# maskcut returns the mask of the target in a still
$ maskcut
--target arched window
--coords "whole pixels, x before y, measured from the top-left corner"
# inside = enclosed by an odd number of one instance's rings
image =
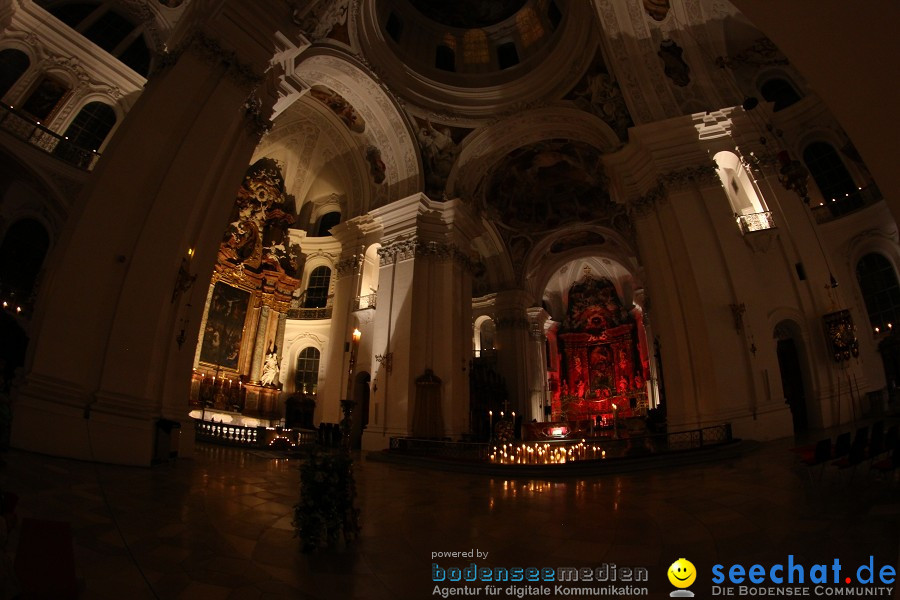
[[[326,306],[330,284],[331,269],[325,266],[321,266],[314,269],[310,274],[304,304],[304,308],[322,308]]]
[[[481,324],[480,331],[481,353],[490,352],[494,350],[494,343],[496,328],[494,321],[492,319],[488,319]]]
[[[453,49],[445,45],[441,44],[436,47],[435,54],[435,67],[442,70],[453,72],[455,71],[455,53]]]
[[[777,112],[792,105],[800,100],[801,96],[789,82],[781,78],[772,78],[763,83],[759,90],[766,101],[774,103],[773,111]]]
[[[61,3],[49,8],[49,12],[104,50],[117,58],[137,73],[146,77],[149,73],[151,54],[142,34],[141,26],[115,11],[106,9],[99,3]]]
[[[316,232],[314,237],[319,237],[330,236],[331,234],[329,230],[336,225],[340,223],[341,213],[336,211],[332,211],[321,216],[318,220],[316,228],[315,227]]]
[[[88,150],[98,150],[115,124],[116,120],[115,112],[111,106],[101,102],[91,102],[82,108],[68,127],[64,135],[72,145]]]
[[[718,167],[717,172],[735,215],[741,228],[745,233],[774,227],[774,223],[766,206],[757,192],[747,172],[738,156],[732,152],[723,151],[716,154],[714,159]]]
[[[70,90],[65,84],[51,77],[44,77],[22,105],[22,109],[27,113],[39,121],[46,121],[56,110]]]
[[[314,394],[317,392],[317,388],[320,358],[320,354],[319,350],[313,347],[307,347],[302,350],[298,356],[297,361],[295,379],[295,390],[299,391],[303,393]]]
[[[508,42],[498,45],[497,50],[498,62],[500,69],[507,69],[519,64],[519,56],[514,42]]]
[[[857,193],[857,187],[846,167],[833,146],[824,142],[814,142],[807,146],[803,154],[803,159],[810,173],[821,193],[824,201],[834,215],[843,214],[859,207],[861,201]]]
[[[900,306],[900,286],[893,265],[883,255],[876,253],[869,253],[858,261],[856,269],[857,278],[865,303],[871,326],[882,332],[887,332],[893,325],[900,326],[897,313]]]
[[[5,49],[0,52],[0,97],[4,96],[22,76],[27,70],[30,64],[30,60],[25,53],[15,49]]]
[[[50,237],[43,225],[32,219],[23,219],[10,226],[0,246],[0,293],[4,300],[10,299],[20,304],[28,302],[35,290],[35,285],[49,247]]]

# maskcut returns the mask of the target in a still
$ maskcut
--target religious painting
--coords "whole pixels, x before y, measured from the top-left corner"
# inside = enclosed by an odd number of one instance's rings
[[[570,222],[594,220],[608,214],[612,208],[601,153],[597,148],[579,141],[561,140],[546,140],[518,148],[507,155],[493,167],[484,196],[488,213],[501,225],[518,233],[549,231]]]
[[[360,133],[364,132],[366,125],[364,119],[348,101],[342,96],[336,92],[324,86],[316,85],[311,88],[309,94],[334,112],[349,129],[356,133]]]
[[[50,77],[44,77],[37,86],[22,106],[22,110],[39,120],[44,121],[50,118],[62,101],[70,91],[69,87],[65,84]]]
[[[200,361],[219,366],[226,369],[237,370],[245,321],[250,299],[250,292],[226,284],[222,282],[217,282],[213,291],[201,348]]]

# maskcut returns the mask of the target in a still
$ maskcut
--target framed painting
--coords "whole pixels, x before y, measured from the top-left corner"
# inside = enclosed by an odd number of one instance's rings
[[[243,331],[251,294],[250,292],[226,284],[222,282],[216,282],[211,299],[200,354],[200,361],[232,370],[237,370],[242,342]]]

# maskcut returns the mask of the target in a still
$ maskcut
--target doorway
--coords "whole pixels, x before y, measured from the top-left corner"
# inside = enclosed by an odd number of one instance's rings
[[[797,348],[793,338],[786,338],[777,340],[777,355],[781,377],[783,393],[792,414],[794,432],[799,433],[808,430],[808,421],[806,399],[800,360]]]

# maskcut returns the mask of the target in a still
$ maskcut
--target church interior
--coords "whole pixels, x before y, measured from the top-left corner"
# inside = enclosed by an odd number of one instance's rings
[[[900,281],[900,176],[895,165],[900,87],[882,76],[900,61],[886,27],[898,10],[887,2],[849,11],[832,3],[735,0],[308,0],[1,0],[0,10],[0,333],[5,422],[2,442],[27,462],[35,456],[130,467],[193,459],[209,468],[253,460],[208,445],[212,441],[259,447],[334,434],[365,456],[408,438],[483,445],[495,439],[570,440],[632,432],[727,431],[728,438],[786,445],[896,414],[900,370]],[[362,482],[391,480],[388,466],[363,469]],[[631,494],[659,491],[644,481],[626,486]],[[895,538],[879,546],[897,555]],[[385,597],[406,597],[388,584]]]

